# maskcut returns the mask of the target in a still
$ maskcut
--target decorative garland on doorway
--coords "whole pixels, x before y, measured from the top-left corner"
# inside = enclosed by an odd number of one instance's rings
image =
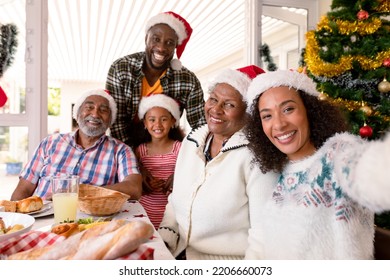
[[[272,57],[270,54],[270,50],[268,45],[264,43],[259,49],[259,54],[260,56],[266,64],[268,72],[269,71],[273,71],[277,70],[277,66],[274,62]]]

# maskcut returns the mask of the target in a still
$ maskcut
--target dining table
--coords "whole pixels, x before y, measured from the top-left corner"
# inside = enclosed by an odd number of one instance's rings
[[[102,219],[110,219],[114,220],[119,219],[123,219],[127,221],[142,221],[147,223],[152,224],[148,217],[146,212],[142,205],[136,200],[127,200],[123,205],[120,211],[114,215],[99,217],[90,215],[78,210],[77,219],[83,219],[91,217],[95,220]],[[151,238],[145,243],[142,245],[151,248],[154,250],[153,257],[154,260],[173,260],[175,259],[166,246],[163,240],[156,229]],[[34,231],[50,231],[51,227],[55,224],[54,217],[54,212],[52,208],[49,208],[46,212],[41,214],[34,217],[35,221],[31,230]]]

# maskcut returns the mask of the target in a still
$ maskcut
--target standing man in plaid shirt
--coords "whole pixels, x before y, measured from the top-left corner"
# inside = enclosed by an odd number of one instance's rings
[[[106,83],[106,88],[115,100],[118,107],[118,116],[116,121],[112,126],[110,130],[112,136],[124,142],[134,148],[140,144],[139,133],[144,127],[137,117],[138,106],[142,97],[154,94],[165,94],[176,100],[179,104],[181,115],[185,109],[188,122],[193,129],[205,123],[204,110],[204,97],[200,82],[193,72],[182,66],[179,60],[192,33],[192,28],[184,18],[172,12],[164,12],[150,18],[146,25],[145,51],[128,55],[118,59],[110,67]],[[178,59],[173,59],[175,51]]]
[[[79,128],[73,132],[52,134],[45,138],[36,149],[30,161],[21,172],[19,182],[10,200],[19,200],[34,195],[47,199],[51,198],[50,177],[59,173],[78,175],[81,183],[101,186],[128,194],[133,199],[139,199],[142,192],[142,180],[135,155],[129,146],[114,138],[105,134],[107,130],[115,120],[117,113],[117,109],[114,99],[103,89],[86,91],[76,102],[73,109],[73,118],[77,121]]]

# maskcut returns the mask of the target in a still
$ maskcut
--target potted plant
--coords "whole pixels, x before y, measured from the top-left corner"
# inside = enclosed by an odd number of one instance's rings
[[[21,171],[23,166],[22,165],[22,161],[9,157],[8,157],[5,162],[6,166],[6,175],[19,175],[19,174]]]

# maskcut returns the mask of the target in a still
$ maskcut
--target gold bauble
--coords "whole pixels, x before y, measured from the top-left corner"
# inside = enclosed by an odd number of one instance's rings
[[[390,91],[390,84],[386,79],[385,77],[383,80],[383,81],[378,84],[378,90],[382,93],[386,93]]]
[[[370,116],[371,115],[373,111],[372,108],[366,105],[365,105],[360,108],[361,112],[362,110],[366,116]]]
[[[328,95],[322,92],[318,95],[318,99],[321,100],[328,100]]]

